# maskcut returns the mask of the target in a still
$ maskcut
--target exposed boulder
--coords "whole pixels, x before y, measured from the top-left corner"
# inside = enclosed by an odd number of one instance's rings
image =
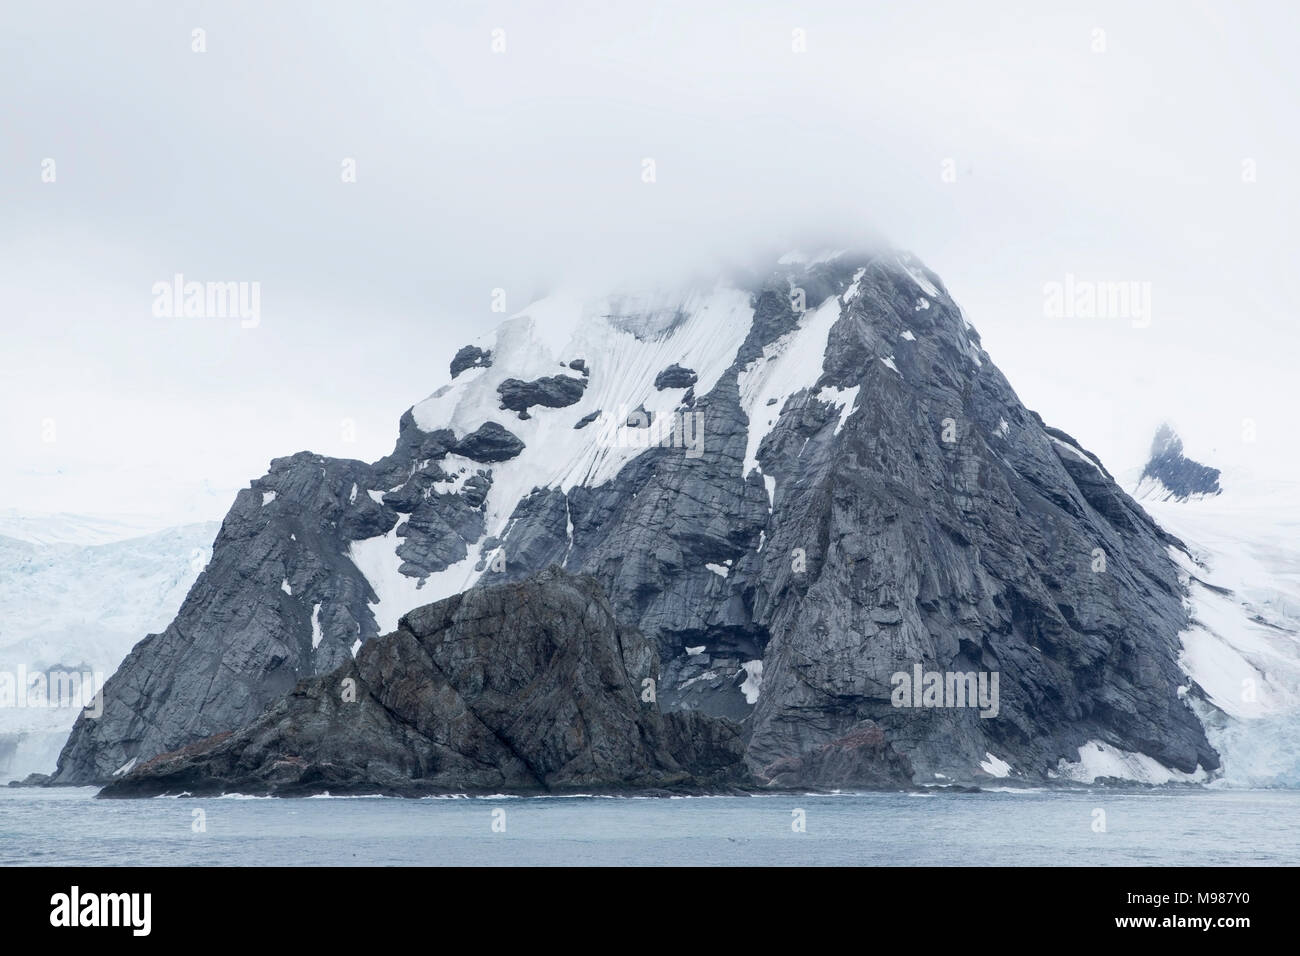
[[[698,376],[694,370],[686,368],[674,363],[659,372],[654,381],[654,386],[658,391],[670,388],[687,388],[693,386],[698,380]]]
[[[586,379],[565,375],[556,375],[528,381],[512,378],[502,381],[497,388],[501,401],[501,407],[519,412],[522,417],[527,417],[527,409],[533,406],[556,408],[564,407],[574,404],[580,400],[587,384]]]
[[[454,448],[455,453],[479,462],[488,463],[505,461],[518,456],[525,446],[523,441],[498,423],[489,421],[459,441]]]
[[[460,348],[450,363],[450,374],[454,380],[461,372],[474,367],[490,367],[492,363],[490,350],[484,350],[475,346],[469,345]]]

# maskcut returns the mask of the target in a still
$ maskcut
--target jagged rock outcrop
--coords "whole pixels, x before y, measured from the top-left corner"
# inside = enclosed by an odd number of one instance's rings
[[[479,429],[468,448],[459,443],[452,429],[421,431],[407,412],[393,453],[372,464],[303,453],[272,461],[269,473],[239,493],[213,544],[212,558],[186,597],[175,620],[162,633],[149,635],[134,647],[103,689],[104,711],[98,719],[79,714],[52,777],[54,784],[98,784],[157,754],[245,724],[304,677],[328,672],[351,659],[359,645],[392,625],[397,616],[420,601],[392,608],[402,587],[381,595],[376,588],[404,578],[414,583],[469,558],[468,546],[484,536],[484,504],[492,482],[490,469],[448,462],[458,448],[494,460],[519,441],[499,426]]]
[[[687,388],[692,386],[697,382],[698,377],[694,370],[674,364],[662,370],[655,378],[654,385],[657,390],[663,390],[669,388]]]
[[[1150,457],[1140,477],[1136,496],[1145,499],[1185,501],[1190,499],[1217,495],[1222,492],[1219,482],[1220,470],[1198,463],[1183,456],[1183,442],[1168,424],[1162,424],[1157,430],[1153,440]]]
[[[586,379],[565,375],[555,375],[528,381],[516,379],[507,379],[499,384],[497,389],[500,397],[500,407],[518,412],[521,418],[527,416],[529,407],[561,408],[574,404],[581,398],[586,385]]]
[[[460,440],[454,447],[454,452],[478,462],[491,463],[505,461],[517,457],[525,446],[518,437],[496,422],[486,422],[479,429]]]
[[[109,684],[105,720],[75,727],[56,774],[63,783],[103,779],[122,766],[246,724],[298,679],[346,665],[353,643],[392,629],[375,623],[464,589],[527,579],[553,565],[592,576],[605,590],[619,622],[650,637],[659,653],[658,700],[668,717],[668,734],[691,735],[691,721],[715,714],[742,721],[748,768],[771,785],[888,786],[900,779],[977,783],[998,772],[1044,782],[1091,740],[1146,756],[1177,772],[1214,771],[1219,759],[1179,691],[1187,683],[1177,663],[1187,612],[1166,534],[1121,490],[1095,456],[1022,405],[937,277],[909,255],[892,252],[790,260],[742,284],[611,298],[582,308],[561,331],[553,304],[543,332],[525,308],[481,344],[494,364],[441,388],[403,416],[395,453],[372,465],[296,456],[242,494],[217,540],[217,554],[166,635],[145,640]],[[917,668],[942,675],[999,675],[997,706],[937,706],[894,698],[894,677]],[[454,449],[502,417],[502,406],[520,412],[510,429],[522,446],[507,462],[484,468]],[[656,388],[658,373],[674,365],[695,371],[689,391]],[[583,378],[548,373],[584,355]],[[293,597],[278,594],[282,570],[293,567],[292,583]],[[324,653],[313,644],[318,603]]]
[[[477,589],[408,612],[393,633],[366,643],[356,658],[328,674],[306,680],[249,725],[154,758],[109,784],[102,796],[242,793],[299,796],[315,793],[417,795],[453,792],[568,792],[727,789],[748,781],[738,727],[728,722],[691,714],[662,716],[649,691],[659,666],[655,644],[618,622],[598,583],[551,569],[521,583]]]
[[[492,363],[490,350],[484,350],[472,345],[467,345],[458,350],[450,364],[450,374],[453,379],[467,369],[477,367],[489,367]]]

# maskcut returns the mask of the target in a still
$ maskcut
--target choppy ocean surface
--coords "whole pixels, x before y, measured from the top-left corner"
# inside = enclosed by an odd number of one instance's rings
[[[908,794],[779,795],[705,798],[451,798],[412,800],[385,798],[95,800],[93,789],[0,789],[0,865],[1234,865],[1300,865],[1300,792],[1271,790],[1139,791],[1094,790]],[[806,829],[796,833],[797,812],[801,810]]]

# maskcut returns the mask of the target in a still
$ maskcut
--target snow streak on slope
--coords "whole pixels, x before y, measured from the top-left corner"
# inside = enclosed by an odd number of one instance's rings
[[[417,426],[427,431],[452,427],[458,436],[472,432],[488,421],[500,422],[526,444],[519,457],[492,466],[492,486],[487,499],[487,535],[499,536],[519,500],[536,488],[554,487],[566,491],[577,485],[595,486],[614,478],[624,465],[646,449],[647,429],[626,426],[626,415],[642,406],[657,422],[675,412],[687,388],[655,389],[655,377],[673,363],[696,371],[695,395],[706,395],[733,361],[753,322],[749,292],[721,285],[710,290],[611,297],[588,302],[573,296],[554,296],[530,305],[474,344],[492,351],[492,366],[467,370],[412,410]],[[567,366],[575,359],[585,359],[590,373],[580,401],[564,408],[531,407],[527,420],[501,409],[497,386],[508,377],[526,380],[556,375],[583,376]],[[593,411],[605,416],[579,430],[573,425]]]
[[[1183,634],[1182,665],[1221,713],[1193,702],[1206,725],[1210,740],[1223,756],[1223,780],[1227,785],[1300,787],[1300,628],[1300,485],[1290,482],[1260,482],[1240,474],[1225,476],[1223,495],[1181,502],[1146,499],[1142,505],[1164,527],[1186,543],[1191,555],[1170,548],[1189,590],[1192,627]]]
[[[1112,778],[1150,785],[1160,785],[1168,783],[1205,783],[1209,775],[1200,767],[1192,775],[1166,767],[1148,755],[1123,751],[1107,743],[1093,740],[1079,748],[1079,759],[1074,762],[1061,761],[1058,770],[1061,777],[1077,782],[1091,783],[1100,778]]]
[[[739,380],[741,403],[750,423],[743,471],[745,475],[759,467],[757,456],[762,440],[775,425],[787,398],[814,385],[822,373],[827,343],[831,329],[840,316],[842,303],[839,297],[831,296],[815,310],[802,316],[797,328],[778,339],[763,350],[763,355],[742,370]],[[855,392],[846,399],[851,413]]]
[[[595,486],[613,479],[624,465],[648,448],[682,403],[687,387],[655,388],[658,373],[675,364],[696,372],[695,395],[707,394],[732,363],[754,320],[749,292],[725,285],[710,288],[586,299],[572,294],[557,294],[531,304],[473,343],[491,354],[491,364],[468,368],[411,410],[416,425],[427,432],[450,428],[461,438],[491,421],[502,425],[524,442],[523,451],[508,461],[484,465],[451,454],[440,464],[457,478],[447,492],[458,492],[465,480],[482,469],[491,470],[491,485],[486,498],[485,537],[501,537],[518,503],[536,488],[557,488],[566,492],[578,485]],[[445,570],[417,579],[401,573],[399,524],[387,534],[352,542],[347,553],[379,598],[372,606],[380,633],[391,631],[406,611],[468,589],[479,575],[479,560],[491,555],[474,551]],[[585,384],[577,403],[557,408],[532,405],[525,419],[502,407],[498,386],[507,379],[530,380],[564,376]],[[628,415],[641,409],[649,414],[654,427],[628,427]],[[598,416],[581,428],[574,427],[590,414]],[[585,361],[585,373],[570,366],[577,360]]]
[[[347,555],[374,590],[378,601],[370,605],[380,635],[395,631],[402,616],[411,609],[438,601],[469,588],[478,574],[474,569],[475,559],[472,553],[441,571],[420,579],[403,574],[399,569],[403,561],[395,552],[403,541],[397,532],[407,515],[402,515],[402,519],[387,534],[351,542]]]
[[[1177,498],[1177,493],[1170,489],[1158,478],[1148,476],[1141,478],[1130,494],[1134,499],[1143,502],[1167,502]],[[1211,496],[1201,493],[1197,493],[1188,496],[1188,500],[1199,500]]]

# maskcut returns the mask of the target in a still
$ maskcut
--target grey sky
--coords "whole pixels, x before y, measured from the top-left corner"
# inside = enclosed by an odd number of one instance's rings
[[[558,281],[620,284],[709,271],[774,250],[860,244],[878,235],[915,252],[940,274],[1025,402],[1099,454],[1114,472],[1139,463],[1156,423],[1169,417],[1205,461],[1277,471],[1293,464],[1296,268],[1300,134],[1295,126],[1297,8],[1291,3],[895,4],[601,4],[207,3],[8,3],[0,14],[0,313],[5,348],[0,356],[0,501],[24,509],[215,517],[271,457],[304,449],[370,460],[390,450],[400,412],[442,384],[453,349],[492,324],[491,289],[505,288],[511,312]],[[179,272],[192,279],[261,282],[261,322],[153,317],[151,287]],[[1044,315],[1044,283],[1077,279],[1150,282],[1150,327],[1119,319],[1051,319]],[[356,159],[357,183],[341,183],[341,162]],[[207,53],[191,52],[193,28],[206,29]],[[643,158],[655,159],[657,183],[641,182]],[[41,182],[44,159],[55,160],[56,182]],[[793,30],[805,30],[807,52],[793,52]],[[1255,442],[1241,440],[1245,418],[1256,422]],[[491,51],[496,28],[504,30],[505,53]]]

